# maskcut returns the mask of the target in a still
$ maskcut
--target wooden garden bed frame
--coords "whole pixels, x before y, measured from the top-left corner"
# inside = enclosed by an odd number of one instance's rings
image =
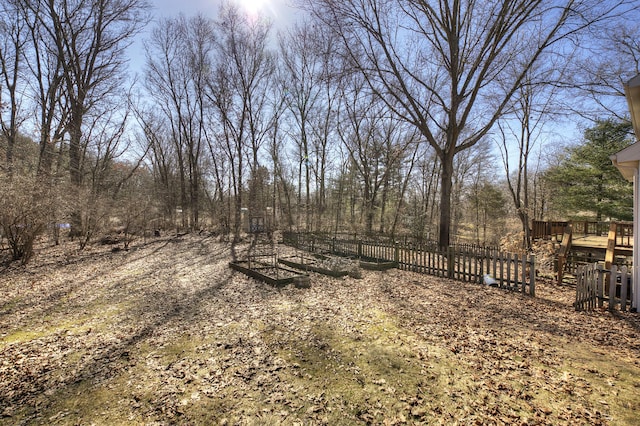
[[[363,269],[368,270],[373,270],[380,271],[398,268],[398,262],[394,261],[387,261],[371,258],[361,258],[359,262],[359,266]]]
[[[297,262],[291,259],[301,258],[299,256],[295,256],[290,258],[280,258],[278,261],[283,264],[300,270],[316,272],[322,274],[334,277],[336,278],[348,275],[348,271],[344,270],[332,270],[324,268],[314,265],[314,261],[312,258],[304,257],[301,259],[311,261],[308,263],[303,263]]]
[[[282,287],[298,281],[308,280],[308,275],[302,274],[298,271],[278,266],[253,264],[250,269],[248,261],[239,261],[235,262],[230,262],[229,266],[233,269],[243,273],[251,277],[259,280],[276,287]],[[276,269],[283,272],[286,276],[281,278],[279,277],[274,277],[270,274],[264,272],[266,271]]]

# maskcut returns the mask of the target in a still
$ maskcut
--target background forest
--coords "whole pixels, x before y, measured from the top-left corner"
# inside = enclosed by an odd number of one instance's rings
[[[477,1],[327,0],[297,2],[302,19],[277,32],[268,18],[249,12],[233,1],[221,4],[217,17],[181,16],[155,19],[150,3],[140,0],[4,0],[0,6],[0,199],[0,231],[14,259],[29,260],[34,239],[44,233],[57,242],[62,233],[78,240],[81,247],[109,233],[122,232],[125,243],[147,231],[204,230],[238,237],[252,217],[262,217],[271,229],[369,234],[437,240],[442,247],[459,240],[494,246],[507,231],[524,233],[523,248],[530,244],[528,233],[530,219],[631,219],[632,191],[607,158],[632,142],[622,83],[640,71],[639,2],[626,0]],[[133,43],[143,37],[144,66],[137,74],[128,68]]]

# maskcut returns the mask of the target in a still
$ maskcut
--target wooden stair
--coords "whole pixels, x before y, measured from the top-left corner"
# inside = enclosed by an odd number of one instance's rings
[[[557,280],[558,284],[562,284],[563,280],[565,267],[567,262],[567,259],[571,249],[573,230],[573,224],[568,224],[565,228],[560,248],[558,255],[558,265]]]
[[[615,258],[616,245],[617,237],[617,222],[612,222],[609,229],[607,245],[605,257],[605,269],[610,269],[613,262]]]
[[[574,230],[572,224],[568,224],[565,228],[560,247],[558,251],[557,272],[557,280],[558,284],[562,284],[564,276],[567,272],[567,264],[573,252],[588,249],[590,250],[599,251],[600,255],[604,257],[604,269],[609,270],[617,261],[616,256],[630,256],[632,252],[633,232],[633,223],[627,222],[610,222],[605,247],[602,240],[600,245],[585,245],[579,230],[574,238]]]

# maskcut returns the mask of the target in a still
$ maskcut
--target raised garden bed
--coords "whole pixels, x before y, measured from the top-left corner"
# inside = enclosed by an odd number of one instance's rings
[[[278,266],[265,265],[253,263],[249,268],[249,262],[245,261],[237,261],[235,262],[230,262],[229,266],[233,269],[243,273],[251,277],[262,281],[277,287],[281,287],[291,283],[297,284],[301,283],[309,284],[308,275],[302,274],[298,271]]]
[[[398,262],[394,261],[383,261],[378,259],[366,258],[361,258],[359,262],[359,266],[363,269],[370,270],[375,270],[379,271],[391,269],[398,267]]]
[[[329,258],[325,256],[316,255],[312,258],[296,256],[288,258],[280,258],[279,262],[294,268],[306,271],[311,271],[334,277],[339,277],[349,275],[346,266],[342,263],[333,262],[333,263],[328,262]],[[336,267],[332,267],[330,266],[338,266]]]

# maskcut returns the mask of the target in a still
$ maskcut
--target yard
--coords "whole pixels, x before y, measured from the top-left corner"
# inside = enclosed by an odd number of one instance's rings
[[[640,314],[573,311],[574,288],[538,281],[535,298],[494,288],[446,280],[404,271],[362,271],[362,279],[311,274],[311,289],[273,288],[228,268],[233,254],[242,259],[242,248],[208,237],[189,235],[179,238],[160,238],[125,251],[114,252],[101,245],[71,255],[68,247],[42,247],[33,262],[25,267],[11,265],[0,272],[0,424],[249,424],[554,424],[638,424],[640,409]]]

